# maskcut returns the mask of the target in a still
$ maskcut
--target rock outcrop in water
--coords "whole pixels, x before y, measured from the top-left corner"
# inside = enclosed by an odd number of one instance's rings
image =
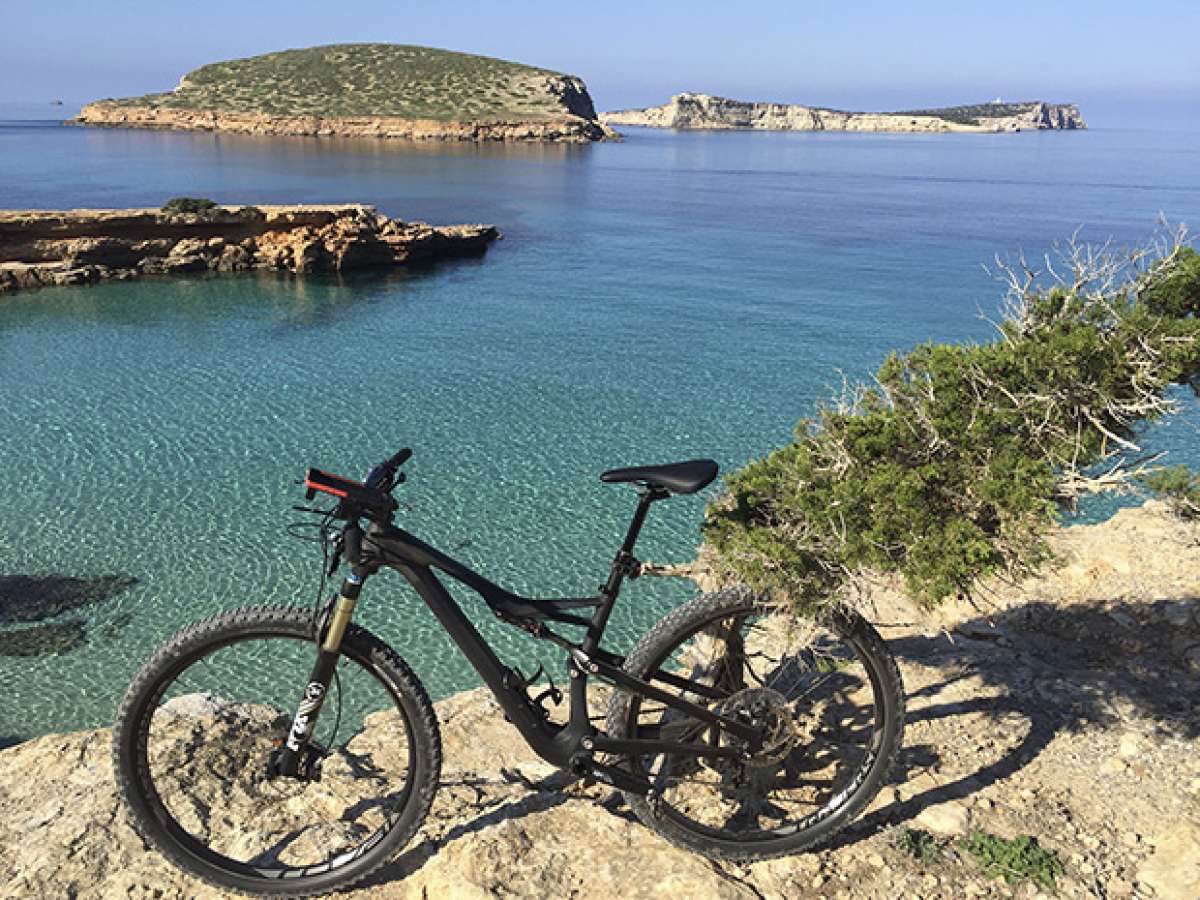
[[[123,575],[82,578],[59,575],[32,576],[0,575],[0,656],[31,657],[66,653],[81,648],[88,641],[88,625],[82,618],[74,618],[63,621],[44,621],[111,599],[137,584],[138,579]],[[124,624],[125,615],[109,623],[109,628]]]
[[[73,121],[87,125],[241,132],[250,134],[371,137],[409,140],[587,142],[616,137],[616,133],[598,121],[585,84],[577,77],[513,62],[428,47],[377,43],[331,45],[291,50],[210,64],[187,74],[173,91],[126,99],[98,101],[87,105]]]
[[[95,604],[116,596],[137,584],[138,580],[131,576],[119,575],[82,578],[60,575],[32,576],[0,575],[0,624],[8,624],[40,621],[78,608]]]
[[[51,285],[80,284],[150,275],[245,271],[255,269],[281,270],[299,274],[377,269],[482,253],[500,233],[491,225],[436,226],[387,218],[365,205],[336,206],[268,206],[218,207],[198,212],[173,213],[154,209],[40,211],[0,211],[0,291]]]
[[[436,704],[446,760],[431,817],[408,849],[349,898],[526,898],[604,896],[618,898],[850,898],[1093,897],[1195,900],[1200,894],[1200,662],[1200,524],[1171,518],[1160,503],[1121,512],[1105,524],[1067,528],[1053,540],[1065,563],[1058,571],[1016,587],[999,585],[985,614],[965,604],[942,607],[937,621],[918,621],[917,611],[882,593],[875,618],[901,664],[909,701],[909,725],[894,787],[885,789],[865,816],[831,846],[785,858],[742,865],[715,864],[667,844],[633,820],[618,797],[602,786],[563,785],[551,768],[534,757],[485,692],[472,691]],[[216,900],[220,892],[185,876],[143,846],[116,800],[107,730],[40,737],[0,752],[0,897],[155,897],[161,900]],[[1063,863],[1054,890],[985,870],[955,841],[970,829],[1005,838],[1029,834]],[[360,737],[370,742],[387,723],[377,720]]]
[[[660,106],[603,113],[600,118],[607,124],[685,129],[741,129],[819,131],[950,132],[1009,132],[1044,129],[1080,129],[1087,127],[1075,105],[1037,102],[997,103],[889,113],[848,112],[801,105],[740,101],[698,93],[679,93]]]

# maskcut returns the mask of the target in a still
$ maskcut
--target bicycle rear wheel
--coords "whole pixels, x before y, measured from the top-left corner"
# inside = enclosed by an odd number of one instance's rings
[[[311,611],[291,608],[251,608],[223,614],[184,629],[157,651],[138,673],[122,701],[114,729],[114,766],[119,786],[138,833],[175,864],[222,888],[248,893],[299,896],[322,893],[357,882],[388,861],[413,836],[429,809],[440,772],[440,740],[432,705],[412,670],[384,643],[358,626],[350,626],[299,778],[271,773],[270,758],[285,740],[316,655]]]
[[[835,613],[820,621],[799,620],[764,609],[748,592],[729,590],[699,597],[672,612],[641,640],[627,658],[625,671],[644,680],[661,671],[696,682],[697,690],[684,692],[684,698],[717,712],[764,728],[764,746],[753,754],[728,733],[659,702],[618,691],[611,700],[606,729],[611,737],[697,742],[743,750],[745,758],[665,754],[623,758],[623,765],[654,783],[653,797],[627,793],[626,800],[644,824],[674,843],[715,859],[752,860],[792,853],[829,839],[861,812],[885,782],[901,746],[904,712],[903,689],[896,663],[876,631],[856,613]]]

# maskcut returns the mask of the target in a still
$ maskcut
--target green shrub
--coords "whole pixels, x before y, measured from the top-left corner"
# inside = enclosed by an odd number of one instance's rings
[[[1008,884],[1028,878],[1045,889],[1054,889],[1057,876],[1063,875],[1064,868],[1055,853],[1040,846],[1034,836],[1020,835],[1010,840],[976,830],[966,838],[960,840],[960,846],[976,859],[990,877],[1002,876]]]
[[[1181,465],[1158,470],[1141,477],[1141,481],[1146,487],[1166,500],[1173,512],[1181,518],[1188,519],[1200,518],[1200,476],[1193,473],[1185,466]]]
[[[1136,428],[1174,409],[1166,390],[1200,372],[1200,256],[1178,243],[1127,261],[1072,244],[1067,259],[1071,272],[1049,287],[1037,287],[1020,266],[1010,273],[1012,292],[997,340],[983,344],[927,344],[887,358],[870,386],[859,386],[797,427],[795,440],[727,477],[725,494],[709,505],[704,530],[716,575],[789,598],[803,612],[851,600],[865,572],[899,573],[910,595],[930,607],[950,596],[968,596],[982,577],[1001,573],[1013,578],[1030,574],[1051,557],[1045,535],[1080,495],[1097,490],[1128,489],[1138,474]]]
[[[906,828],[895,839],[894,844],[900,851],[912,857],[923,864],[931,864],[941,859],[943,851],[940,843],[929,833],[919,829]]]
[[[210,199],[205,198],[178,197],[168,200],[161,208],[162,212],[168,214],[197,214],[207,212],[216,208],[218,204]]]

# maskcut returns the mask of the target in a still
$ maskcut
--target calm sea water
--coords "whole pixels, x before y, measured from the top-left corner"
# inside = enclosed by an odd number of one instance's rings
[[[997,253],[1040,254],[1076,230],[1087,240],[1139,241],[1151,232],[1160,211],[1174,221],[1200,222],[1200,163],[1195,134],[1116,131],[1003,135],[687,134],[630,129],[627,142],[579,148],[444,146],[75,129],[42,122],[0,122],[0,207],[151,206],[182,193],[230,203],[370,202],[388,214],[437,222],[490,221],[506,236],[484,258],[393,277],[316,278],[254,277],[152,281],[30,292],[0,302],[0,574],[133,575],[137,587],[86,612],[87,643],[59,656],[0,657],[5,692],[0,738],[105,723],[138,662],[180,624],[245,603],[312,601],[319,561],[312,547],[285,536],[306,464],[355,474],[403,444],[415,447],[402,519],[407,527],[517,591],[546,596],[595,591],[634,504],[631,491],[595,480],[605,467],[711,455],[728,471],[788,439],[792,426],[847,377],[865,376],[892,350],[924,340],[986,340],[1001,289],[981,268]],[[476,679],[400,577],[388,573],[367,586],[359,617],[407,655],[435,696],[472,686]],[[641,548],[644,559],[679,560],[694,550],[705,497],[674,499],[655,508]],[[614,644],[625,648],[665,609],[688,595],[683,585],[635,582],[613,622]],[[1196,462],[1195,415],[1190,412],[1147,435],[1148,444]],[[524,666],[541,650],[484,618],[483,629]]]

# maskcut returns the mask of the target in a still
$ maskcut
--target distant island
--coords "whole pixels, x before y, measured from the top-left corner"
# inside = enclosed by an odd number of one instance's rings
[[[1038,101],[1020,102],[995,101],[982,104],[892,112],[851,112],[792,104],[764,103],[735,100],[699,93],[678,93],[661,106],[615,111],[602,114],[599,119],[606,124],[684,129],[741,129],[823,131],[956,132],[1011,132],[1046,129],[1083,129],[1087,126],[1075,104],[1051,104]]]
[[[72,122],[87,125],[227,131],[258,134],[377,137],[416,140],[589,142],[617,136],[599,121],[585,84],[577,77],[509,61],[413,45],[366,43],[327,45],[214,63],[187,73],[173,91],[123,99],[107,99],[88,104]]]
[[[482,253],[500,235],[492,225],[431,226],[425,223],[388,218],[369,205],[224,206],[207,199],[179,197],[159,208],[46,210],[0,210],[0,293],[42,286],[84,284],[154,275],[273,270],[304,274],[390,268]]]

